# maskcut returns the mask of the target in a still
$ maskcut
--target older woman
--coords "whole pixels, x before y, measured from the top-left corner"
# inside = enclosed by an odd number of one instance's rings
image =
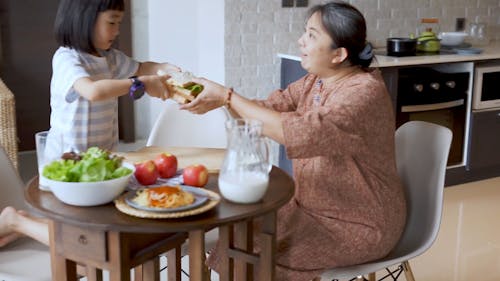
[[[259,101],[250,100],[223,86],[205,79],[196,79],[206,88],[198,98],[180,108],[196,113],[202,113],[225,104],[235,116],[263,121],[263,134],[284,145],[293,165],[296,187],[295,197],[278,213],[277,280],[312,280],[326,268],[362,263],[384,257],[397,243],[405,224],[406,205],[403,190],[396,170],[394,139],[395,122],[391,100],[378,70],[368,68],[373,58],[371,45],[366,42],[366,24],[363,15],[355,8],[347,3],[333,2],[311,8],[304,33],[298,41],[302,55],[301,65],[309,73],[286,89],[272,92],[267,100]],[[217,269],[217,248],[208,259],[209,265]]]

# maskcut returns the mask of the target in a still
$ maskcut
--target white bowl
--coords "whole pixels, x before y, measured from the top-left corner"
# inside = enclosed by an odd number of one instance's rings
[[[104,181],[92,182],[65,182],[52,180],[41,176],[55,196],[61,201],[69,205],[82,206],[93,206],[105,204],[110,202],[122,193],[128,185],[130,177],[134,174],[135,168],[132,164],[126,163],[122,165],[132,170],[131,174],[118,178]]]
[[[441,32],[437,38],[441,39],[441,44],[447,46],[457,46],[463,43],[465,39],[468,34],[465,32]]]

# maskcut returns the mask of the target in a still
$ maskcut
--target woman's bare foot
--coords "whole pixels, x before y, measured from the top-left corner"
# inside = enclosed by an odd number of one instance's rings
[[[24,211],[20,212],[16,211],[13,207],[5,207],[0,214],[0,247],[4,246],[20,237],[21,235],[13,231],[13,226],[19,214],[26,214]]]
[[[6,207],[1,211],[0,216],[0,237],[2,237],[13,232],[13,224],[18,214],[16,210],[12,207],[8,206],[10,207]]]
[[[0,236],[0,248],[16,240],[23,235],[20,234],[15,232],[11,233],[10,233],[3,236]]]

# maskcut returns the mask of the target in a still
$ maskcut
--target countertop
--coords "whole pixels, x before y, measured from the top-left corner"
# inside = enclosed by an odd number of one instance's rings
[[[384,49],[375,49],[376,58],[372,63],[371,67],[380,67],[378,68],[416,65],[431,64],[478,61],[500,59],[500,42],[495,42],[486,46],[478,47],[484,50],[479,54],[468,55],[454,54],[432,55],[424,55],[405,57],[395,57],[383,55],[377,55],[377,53],[385,52]],[[279,53],[277,57],[299,61],[301,60],[300,56]]]

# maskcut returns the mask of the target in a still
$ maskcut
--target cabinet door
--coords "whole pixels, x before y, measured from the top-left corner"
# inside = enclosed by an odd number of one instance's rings
[[[469,168],[473,169],[493,166],[500,165],[500,109],[498,110],[480,112],[476,112],[472,114],[470,138]]]

